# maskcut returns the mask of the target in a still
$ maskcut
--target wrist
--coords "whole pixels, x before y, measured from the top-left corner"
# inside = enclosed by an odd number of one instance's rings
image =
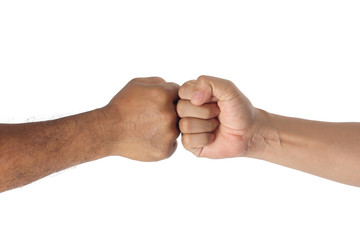
[[[92,140],[94,148],[99,155],[99,157],[104,157],[113,155],[113,150],[115,144],[112,137],[112,124],[105,107],[96,109],[87,113],[88,114],[89,122],[88,120],[89,128],[94,133],[90,137]]]
[[[278,131],[274,123],[274,115],[263,110],[255,108],[255,115],[253,127],[251,128],[248,139],[248,144],[247,151],[245,156],[251,158],[262,159],[266,159],[266,154],[270,152],[272,148],[277,146],[281,146],[281,139]]]

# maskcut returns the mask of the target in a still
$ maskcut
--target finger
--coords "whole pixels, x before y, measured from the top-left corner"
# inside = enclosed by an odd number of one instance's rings
[[[166,82],[165,80],[159,77],[148,77],[144,78],[136,78],[130,81],[133,82],[147,84],[161,84]]]
[[[191,100],[192,97],[195,91],[195,85],[196,81],[194,80],[190,80],[183,84],[180,88],[178,94],[181,99],[190,100]]]
[[[228,101],[242,94],[235,85],[231,81],[219,78],[208,76],[200,76],[196,81],[195,87],[193,91],[194,91],[191,99],[191,102],[196,105],[201,105],[209,101],[215,97],[218,101]]]
[[[179,100],[177,104],[177,111],[178,115],[182,118],[187,117],[205,119],[209,119],[214,118],[218,116],[220,112],[218,105],[215,103],[208,103],[201,106],[197,106],[192,104],[189,100]]]
[[[192,133],[198,133],[213,132],[218,127],[219,123],[218,119],[217,118],[213,118],[208,120],[193,118],[182,118],[179,123],[179,126],[180,130],[183,134]]]
[[[182,141],[183,145],[187,150],[191,149],[204,147],[210,144],[214,141],[215,137],[216,136],[212,133],[195,133],[193,134],[183,134],[182,137]]]

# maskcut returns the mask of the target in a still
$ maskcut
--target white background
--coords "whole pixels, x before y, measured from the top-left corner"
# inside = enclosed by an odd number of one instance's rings
[[[360,7],[358,1],[176,1],[61,1],[0,1],[0,122],[9,123],[45,120],[82,112],[103,106],[133,77],[157,76],[181,84],[202,74],[212,75],[232,80],[249,98],[255,106],[277,114],[327,121],[360,121],[359,103],[360,59]],[[360,189],[334,182],[258,160],[242,158],[219,160],[197,159],[181,147],[170,159],[154,163],[142,163],[118,157],[102,159],[57,173],[27,186],[0,194],[0,239],[230,239],[359,239]]]

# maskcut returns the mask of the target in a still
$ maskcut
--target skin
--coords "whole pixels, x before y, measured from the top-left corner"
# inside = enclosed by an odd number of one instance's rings
[[[182,135],[182,142],[185,148],[198,157],[214,158],[247,157],[261,159],[339,182],[360,187],[360,123],[334,123],[314,121],[287,117],[269,113],[263,110],[253,107],[251,103],[239,89],[230,81],[209,76],[201,76],[196,80],[186,82],[179,90],[179,101],[177,107],[177,112],[181,118],[179,125]]]
[[[131,81],[115,96],[107,106],[88,112],[55,120],[43,122],[20,124],[0,124],[0,192],[25,185],[53,173],[76,165],[108,156],[120,156],[145,162],[161,160],[167,158],[173,154],[177,146],[176,140],[179,134],[178,125],[178,116],[176,112],[175,105],[178,99],[178,85],[174,83],[167,83],[161,78],[154,77],[150,78],[138,78]]]

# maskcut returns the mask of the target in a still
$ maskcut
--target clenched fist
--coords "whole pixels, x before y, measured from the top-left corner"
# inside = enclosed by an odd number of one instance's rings
[[[223,79],[207,76],[201,76],[196,80],[186,82],[179,90],[180,99],[177,105],[177,110],[178,114],[181,119],[179,123],[180,129],[183,134],[182,141],[185,148],[197,156],[212,158],[221,158],[245,156],[247,151],[253,129],[255,116],[255,109],[250,102],[238,89],[232,82]]]
[[[176,148],[177,144],[176,140],[179,134],[178,125],[178,117],[175,107],[178,97],[179,85],[172,83],[166,83],[162,78],[138,78],[131,81],[104,107],[87,112],[50,121],[20,124],[0,124],[0,192],[25,185],[53,173],[76,165],[112,155],[117,155],[141,161],[154,161],[163,159],[172,155]]]
[[[115,96],[107,106],[103,108],[104,116],[104,125],[105,139],[110,143],[112,155],[119,155],[136,160],[147,161],[153,161],[163,159],[172,155],[176,149],[177,145],[176,140],[179,134],[178,126],[178,118],[175,107],[178,97],[178,92],[179,86],[174,83],[167,83],[163,79],[156,77],[150,78],[137,78],[132,80]]]

